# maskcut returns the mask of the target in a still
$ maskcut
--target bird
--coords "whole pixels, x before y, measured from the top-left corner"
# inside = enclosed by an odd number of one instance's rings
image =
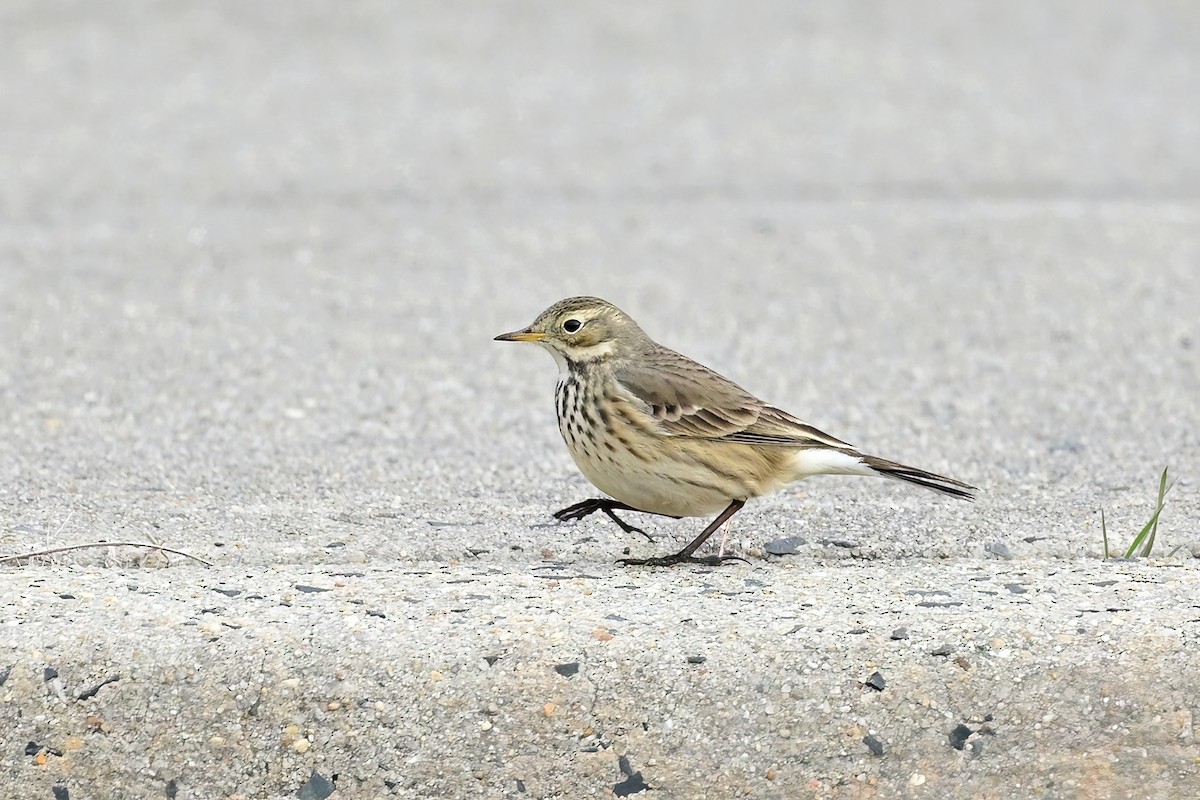
[[[550,352],[560,369],[555,394],[559,430],[573,459],[584,476],[607,497],[586,499],[553,513],[558,520],[573,521],[601,511],[627,532],[646,533],[617,516],[616,511],[631,511],[676,518],[717,516],[689,543],[674,555],[620,559],[622,564],[665,567],[691,563],[718,565],[735,557],[721,555],[702,557],[694,553],[751,499],[766,495],[812,475],[880,476],[914,484],[958,499],[973,500],[977,488],[962,481],[868,454],[767,403],[715,371],[654,341],[622,309],[599,297],[579,296],[555,302],[525,328],[496,336],[495,341],[536,343]]]

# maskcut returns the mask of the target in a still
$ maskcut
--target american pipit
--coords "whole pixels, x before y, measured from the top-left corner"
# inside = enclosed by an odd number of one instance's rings
[[[559,510],[554,517],[573,521],[602,510],[626,531],[642,532],[613,513],[625,510],[675,517],[719,515],[689,544],[673,556],[621,560],[627,564],[665,566],[688,562],[719,564],[725,557],[696,558],[693,553],[751,498],[767,494],[809,476],[821,474],[882,476],[909,482],[962,499],[973,499],[974,487],[954,479],[859,452],[855,448],[758,399],[718,373],[652,341],[631,318],[610,303],[595,297],[572,297],[550,306],[528,328],[494,337],[500,341],[536,342],[548,350],[561,368],[555,397],[559,429],[575,462],[591,483],[614,499],[596,497]]]

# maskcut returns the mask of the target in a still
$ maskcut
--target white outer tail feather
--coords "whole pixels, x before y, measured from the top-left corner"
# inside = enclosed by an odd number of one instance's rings
[[[848,475],[877,476],[883,474],[865,464],[861,455],[854,455],[838,450],[819,448],[797,450],[793,459],[793,467],[798,479],[816,475]]]
[[[798,479],[818,474],[878,476],[913,484],[958,498],[970,500],[974,498],[974,487],[960,481],[923,470],[872,456],[864,455],[851,450],[842,450],[818,448],[797,451],[792,461]]]

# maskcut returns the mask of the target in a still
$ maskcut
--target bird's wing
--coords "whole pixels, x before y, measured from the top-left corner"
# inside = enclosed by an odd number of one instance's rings
[[[822,432],[787,413],[764,403],[721,375],[676,353],[663,350],[639,359],[637,364],[623,364],[614,369],[613,374],[618,383],[646,406],[646,411],[666,435],[741,443],[793,447],[846,447],[850,445]]]

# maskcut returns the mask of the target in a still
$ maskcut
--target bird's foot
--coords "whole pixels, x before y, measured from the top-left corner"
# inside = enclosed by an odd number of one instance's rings
[[[621,558],[618,563],[627,566],[669,567],[685,564],[694,564],[706,566],[720,566],[733,561],[739,561],[745,563],[749,563],[746,559],[736,556],[717,555],[709,556],[697,556],[678,554],[640,559],[636,558]]]
[[[592,498],[572,505],[554,512],[553,516],[560,521],[576,521],[598,511],[602,511],[626,533],[638,533],[653,541],[652,537],[640,528],[627,523],[614,513],[614,509],[636,510],[618,502],[599,498]]]
[[[605,500],[598,498],[592,498],[574,504],[554,512],[552,516],[561,521],[575,521],[583,518],[599,510],[601,510],[607,505]]]

